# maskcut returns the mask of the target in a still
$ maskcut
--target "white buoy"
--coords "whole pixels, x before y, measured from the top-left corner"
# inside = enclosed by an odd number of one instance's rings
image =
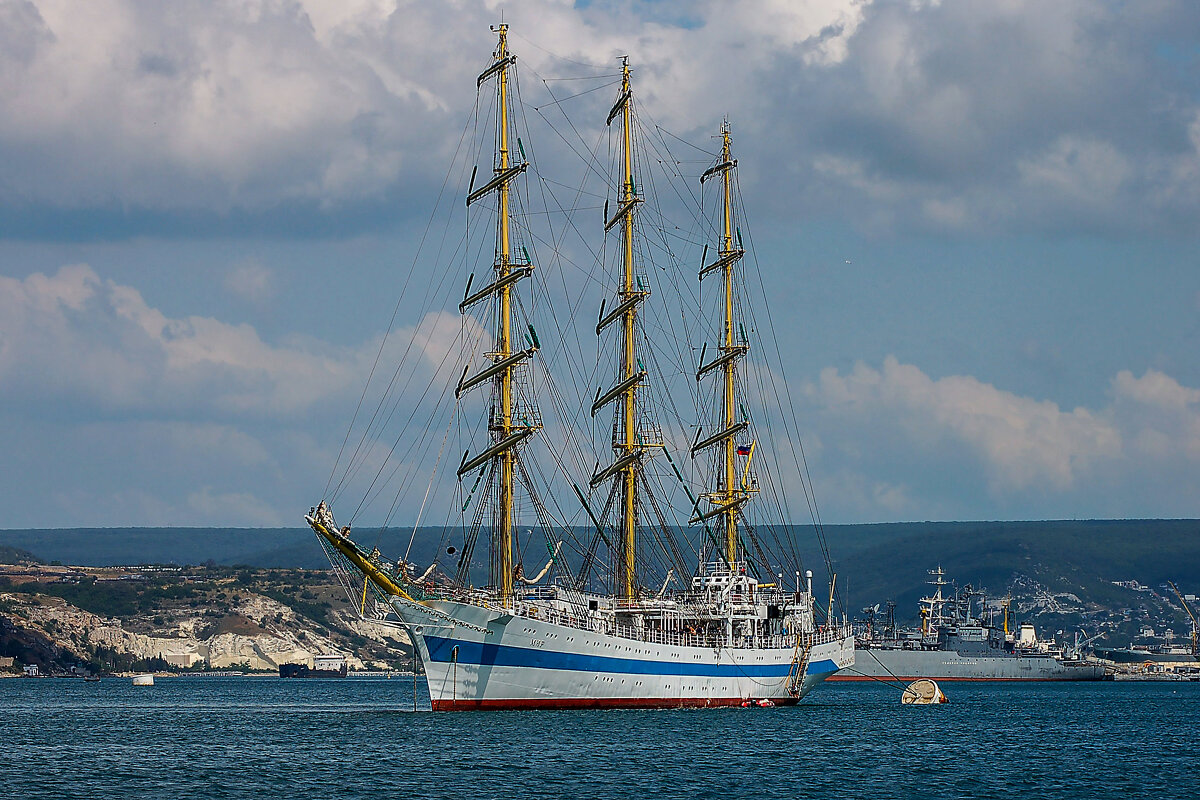
[[[154,686],[154,678],[153,674],[144,674],[142,675],[137,675],[133,677],[133,686]]]
[[[928,679],[920,679],[908,685],[902,694],[901,703],[906,704],[927,705],[944,703],[948,702],[947,698],[935,681]]]

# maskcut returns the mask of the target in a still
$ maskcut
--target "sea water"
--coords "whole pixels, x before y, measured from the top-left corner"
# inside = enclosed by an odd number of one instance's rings
[[[324,680],[247,677],[175,677],[158,679],[153,687],[133,687],[129,679],[0,679],[0,785],[6,798],[715,798],[1148,798],[1193,797],[1200,788],[1200,683],[943,684],[951,702],[935,707],[901,705],[899,688],[878,684],[825,684],[796,708],[638,711],[547,711],[430,713],[427,694],[409,678]]]

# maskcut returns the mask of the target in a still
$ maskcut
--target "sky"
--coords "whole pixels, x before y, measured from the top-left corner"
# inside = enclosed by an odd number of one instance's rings
[[[823,519],[829,523],[942,520],[1200,517],[1200,273],[1196,222],[1200,199],[1200,10],[1191,0],[996,0],[982,4],[928,0],[737,0],[636,2],[317,0],[179,0],[4,0],[0,5],[0,479],[6,527],[135,526],[294,526],[322,493],[471,108],[496,41],[489,26],[505,20],[531,98],[555,76],[614,70],[622,54],[633,64],[640,107],[661,127],[705,145],[723,115],[734,127],[742,193],[784,348],[784,366]],[[393,336],[410,336],[419,322],[401,301]],[[405,504],[394,519],[413,523],[418,508]]]

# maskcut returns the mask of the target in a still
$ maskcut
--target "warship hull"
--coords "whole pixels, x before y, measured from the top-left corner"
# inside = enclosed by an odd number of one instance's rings
[[[1106,679],[1106,670],[1103,665],[1083,660],[1065,660],[1048,653],[1033,653],[963,654],[955,651],[864,648],[856,647],[854,665],[828,679],[838,681],[893,679],[908,681],[925,678],[941,681],[1092,681]]]
[[[1095,653],[1097,657],[1121,664],[1165,663],[1200,666],[1200,658],[1194,655],[1186,653],[1165,653],[1127,648],[1096,648]]]

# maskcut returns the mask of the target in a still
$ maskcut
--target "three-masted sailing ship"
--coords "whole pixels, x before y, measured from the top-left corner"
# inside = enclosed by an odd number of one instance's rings
[[[713,255],[706,243],[698,278],[717,317],[708,323],[717,341],[688,367],[694,406],[710,415],[683,444],[693,464],[684,468],[644,402],[653,379],[641,317],[652,294],[638,247],[639,221],[648,197],[637,170],[634,98],[628,61],[622,61],[617,98],[607,117],[615,173],[604,208],[603,234],[615,244],[608,284],[616,293],[601,304],[595,335],[616,340],[610,381],[581,403],[580,418],[596,420],[604,454],[590,476],[563,479],[582,525],[558,519],[532,489],[537,469],[529,447],[550,433],[533,399],[530,372],[543,346],[522,295],[537,269],[528,246],[514,239],[514,193],[530,165],[514,126],[515,56],[509,51],[507,26],[500,24],[492,62],[478,77],[478,87],[495,86],[493,177],[476,188],[474,172],[465,204],[488,209],[495,256],[490,277],[475,291],[470,278],[459,312],[487,306],[491,324],[482,353],[451,383],[459,417],[471,410],[471,394],[492,393],[486,405],[486,439],[465,453],[456,470],[462,508],[462,548],[443,549],[457,558],[449,565],[416,565],[359,545],[323,499],[306,517],[335,567],[353,589],[357,612],[393,620],[407,631],[426,674],[432,709],[721,706],[796,703],[825,678],[853,663],[854,642],[845,618],[834,612],[832,587],[828,604],[815,600],[811,571],[781,572],[800,561],[771,556],[764,540],[787,541],[775,528],[754,526],[750,512],[765,488],[753,457],[764,448],[746,404],[748,340],[737,274],[747,252],[735,219],[736,164],[728,122],[720,127],[720,153],[700,177],[701,193],[719,186]],[[549,560],[538,576],[526,578],[519,542],[524,514],[544,533]],[[674,526],[655,495],[651,466],[668,479],[678,478],[685,507]],[[474,548],[481,536],[491,549],[486,585],[474,586]],[[688,469],[700,475],[695,492],[682,475]],[[657,553],[664,569],[650,570],[648,552]],[[676,540],[682,530],[697,533],[684,547]]]

